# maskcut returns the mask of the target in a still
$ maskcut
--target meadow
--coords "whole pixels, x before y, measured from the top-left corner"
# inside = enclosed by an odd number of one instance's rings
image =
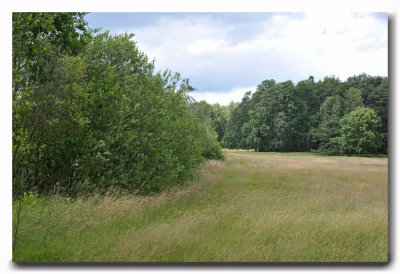
[[[13,261],[20,262],[224,262],[388,262],[388,158],[334,157],[317,155],[310,153],[261,153],[241,151],[227,151],[225,160],[211,160],[202,165],[196,179],[181,187],[173,187],[154,196],[119,195],[111,193],[104,196],[97,195],[72,199],[59,196],[40,197],[28,208],[23,208],[17,242],[13,254]]]

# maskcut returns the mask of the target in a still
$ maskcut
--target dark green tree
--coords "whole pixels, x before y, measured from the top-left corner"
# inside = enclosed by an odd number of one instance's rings
[[[316,85],[313,76],[310,76],[309,79],[302,81],[298,82],[296,86],[296,93],[297,91],[299,97],[305,102],[307,109],[308,116],[310,121],[310,125],[314,127],[318,125],[318,114],[320,109],[319,96],[317,92]]]
[[[315,88],[318,95],[319,102],[319,106],[321,106],[325,100],[329,97],[338,95],[336,96],[344,97],[345,89],[346,91],[346,86],[337,78],[333,76],[328,76],[324,78],[324,79],[317,82]]]
[[[337,96],[329,96],[326,100],[321,106],[319,116],[320,114],[320,122],[316,130],[312,130],[312,142],[317,145],[317,146],[321,152],[332,154],[338,153],[338,149],[336,144],[332,142],[332,138],[336,138],[339,134],[340,128],[340,120],[343,116],[345,112],[345,101],[341,96],[335,95]]]
[[[378,132],[383,135],[382,144],[380,148],[379,147],[379,152],[384,153],[388,152],[388,78],[382,78],[381,82],[368,96],[368,100],[375,103],[371,107],[377,114],[379,118],[378,128]]]
[[[309,126],[309,122],[305,103],[299,97],[294,87],[293,83],[289,81],[277,84],[273,81],[265,81],[258,86],[256,91],[252,98],[253,105],[249,111],[249,121],[242,126],[243,133],[245,133],[248,146],[254,148],[258,151],[300,151],[307,150],[307,134]]]
[[[250,99],[251,91],[247,91],[242,99],[241,103],[232,109],[229,119],[228,119],[226,131],[222,142],[224,147],[231,149],[239,148],[243,149],[247,149],[248,147],[246,143],[245,136],[242,131],[243,126],[249,119],[249,114],[248,114],[250,107],[250,103],[251,103]]]

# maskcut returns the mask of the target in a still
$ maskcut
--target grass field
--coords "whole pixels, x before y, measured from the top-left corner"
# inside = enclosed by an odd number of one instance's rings
[[[259,262],[388,262],[388,158],[326,157],[309,154],[294,153],[290,154],[243,152],[229,151],[225,161],[210,161],[202,166],[197,179],[183,187],[175,188],[152,197],[124,196],[117,199],[112,195],[71,200],[59,197],[43,198],[28,210],[23,211],[18,239],[13,255],[13,260],[29,262],[39,261],[130,262],[144,261],[195,262]]]

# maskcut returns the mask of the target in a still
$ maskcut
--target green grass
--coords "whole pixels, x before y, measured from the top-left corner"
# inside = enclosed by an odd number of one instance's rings
[[[309,155],[318,156],[324,156],[322,155],[317,153],[311,152],[257,152],[253,151],[237,150],[224,150],[230,153],[238,154],[242,154],[265,155],[272,155],[291,156],[305,156]]]
[[[305,156],[312,155],[310,156],[333,157],[338,157],[336,156],[343,157],[341,156],[350,157],[363,157],[384,158],[388,158],[388,154],[355,154],[349,155],[345,154],[331,155],[325,153],[317,152],[256,152],[253,150],[239,150],[233,149],[231,150],[227,149],[223,149],[224,152],[226,152],[238,154],[247,154],[266,155],[270,155],[291,156]]]
[[[111,194],[70,200],[56,196],[39,199],[39,203],[23,211],[20,230],[13,256],[13,261],[35,262],[39,261],[130,262],[144,261],[195,262],[258,262],[387,262],[388,245],[387,158],[325,157],[301,153],[292,154],[241,152],[227,152],[226,161],[211,161],[203,165],[198,179],[181,188],[174,188],[153,197],[144,197],[125,195],[119,198]]]

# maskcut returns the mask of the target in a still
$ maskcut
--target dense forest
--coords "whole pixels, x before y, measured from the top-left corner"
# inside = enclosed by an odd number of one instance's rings
[[[257,151],[292,152],[301,152],[310,151],[332,155],[343,154],[347,155],[356,154],[388,154],[388,77],[370,76],[365,74],[350,77],[344,82],[333,76],[326,77],[322,80],[316,82],[312,76],[295,84],[290,81],[278,83],[274,80],[266,80],[261,83],[253,94],[248,90],[240,103],[231,102],[228,106],[211,105],[204,101],[192,103],[218,135],[218,140],[223,148],[234,149],[253,149]]]
[[[191,86],[188,79],[182,79],[179,74],[168,71],[155,71],[154,64],[137,46],[133,34],[114,35],[89,28],[84,13],[13,13],[12,24],[12,86],[13,196],[17,197],[27,191],[42,193],[63,193],[75,195],[114,188],[132,191],[143,194],[153,193],[175,184],[181,184],[193,177],[197,166],[206,159],[223,159],[222,147],[233,149],[254,149],[258,151],[316,151],[329,154],[366,154],[387,153],[388,127],[388,78],[363,74],[351,77],[343,82],[332,76],[316,82],[313,77],[295,84],[290,81],[279,83],[273,80],[264,80],[254,93],[247,92],[240,103],[232,103],[227,106],[197,102],[190,97]]]
[[[266,80],[261,83],[253,94],[247,92],[239,105],[234,108],[228,118],[224,135],[222,139],[223,146],[227,148],[255,149],[257,151],[276,151],[280,152],[297,151],[316,151],[329,154],[374,154],[379,153],[386,154],[388,150],[388,77],[370,76],[365,74],[350,77],[343,82],[333,76],[327,77],[317,83],[311,75],[307,80],[299,81],[296,85],[289,81],[277,83],[273,80]]]

